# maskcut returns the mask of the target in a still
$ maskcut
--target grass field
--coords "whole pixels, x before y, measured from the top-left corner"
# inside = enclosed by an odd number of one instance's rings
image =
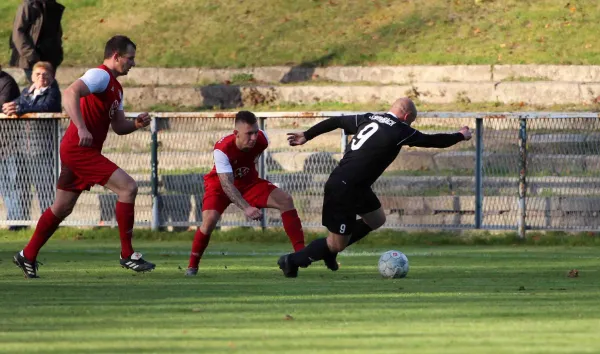
[[[408,244],[409,238],[397,237],[398,245],[394,246],[393,238],[382,239],[386,245],[363,244],[340,256],[341,269],[334,274],[319,264],[301,272],[298,279],[284,279],[275,263],[278,255],[288,250],[284,235],[276,243],[237,243],[216,241],[203,261],[200,275],[195,278],[183,278],[190,244],[183,240],[192,234],[175,234],[172,241],[153,241],[142,239],[135,243],[148,259],[157,262],[157,270],[149,274],[137,275],[118,267],[118,241],[89,239],[93,231],[85,231],[81,240],[69,240],[59,234],[41,253],[40,280],[24,280],[19,270],[10,263],[13,252],[23,246],[26,233],[0,237],[0,353],[106,353],[129,352],[158,353],[575,353],[596,353],[600,351],[600,340],[597,335],[600,316],[600,297],[597,246],[543,246],[531,244],[495,245],[425,246],[423,240]],[[412,269],[406,279],[381,280],[376,267],[379,252],[397,247],[408,255]],[[579,269],[579,278],[569,278],[566,273],[573,268]],[[432,241],[439,242],[442,238],[432,235]]]
[[[131,0],[126,3],[107,0],[60,0],[67,7],[63,19],[66,66],[96,65],[101,57],[104,43],[109,36],[119,33],[130,35],[139,46],[138,61],[141,66],[187,67],[192,66],[217,67],[240,67],[274,65],[483,64],[526,63],[551,64],[598,64],[600,56],[596,35],[600,30],[600,3],[593,0],[432,0],[428,1],[406,0],[320,0],[292,1],[270,0],[202,0],[194,1],[172,0]],[[6,44],[11,29],[16,7],[22,0],[3,0],[0,4],[0,39]],[[8,61],[8,48],[4,43],[0,50],[0,64]]]

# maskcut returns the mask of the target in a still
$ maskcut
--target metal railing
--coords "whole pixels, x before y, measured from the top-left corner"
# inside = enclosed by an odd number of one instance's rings
[[[597,113],[578,112],[570,113],[542,112],[503,113],[421,112],[414,126],[424,132],[451,132],[464,125],[475,127],[474,139],[447,149],[424,149],[405,147],[398,158],[373,186],[388,216],[387,228],[497,229],[517,230],[522,237],[527,229],[596,231],[600,229],[600,119]],[[136,226],[185,228],[200,225],[204,175],[212,168],[212,151],[215,141],[232,131],[234,112],[204,113],[154,113],[151,127],[126,136],[109,133],[103,153],[138,180],[139,190],[136,205]],[[68,123],[67,117],[60,114],[32,114],[16,119],[0,115],[0,163],[4,180],[1,184],[0,225],[32,225],[49,202],[48,186],[54,187],[59,171],[59,141]],[[301,147],[292,148],[286,145],[285,132],[306,129],[322,119],[343,114],[357,114],[362,112],[258,112],[259,123],[269,136],[271,143],[258,165],[261,177],[269,179],[292,195],[305,227],[320,227],[322,188],[328,175],[341,157],[347,138],[339,131],[328,133]],[[98,185],[82,196],[72,215],[63,224],[80,226],[115,225],[114,208],[116,196]],[[277,211],[268,210],[260,222],[250,222],[234,207],[229,208],[220,222],[222,226],[282,226]],[[34,190],[40,203],[31,203]],[[135,117],[137,113],[128,113],[127,118]]]

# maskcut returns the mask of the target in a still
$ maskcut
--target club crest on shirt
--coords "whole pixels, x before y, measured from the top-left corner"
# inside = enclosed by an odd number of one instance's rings
[[[236,178],[241,178],[248,174],[248,172],[251,170],[247,167],[240,167],[235,170],[235,174],[234,174]]]

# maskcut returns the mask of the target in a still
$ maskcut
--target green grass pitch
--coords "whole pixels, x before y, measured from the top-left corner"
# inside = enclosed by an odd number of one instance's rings
[[[118,266],[118,240],[51,240],[41,254],[40,280],[26,280],[11,262],[12,256],[24,243],[4,237],[0,241],[0,353],[385,353],[600,353],[600,277],[597,247],[516,245],[512,246],[357,246],[348,254],[340,254],[341,269],[336,273],[330,272],[320,263],[301,271],[298,279],[284,279],[276,265],[277,256],[289,249],[286,243],[273,244],[216,242],[210,246],[196,278],[183,277],[190,243],[182,241],[136,241],[137,248],[145,253],[145,258],[158,264],[156,271],[148,274],[135,274]],[[407,279],[383,280],[376,271],[379,252],[395,248],[407,253],[411,267]],[[579,269],[579,278],[569,278],[567,274],[570,269]]]

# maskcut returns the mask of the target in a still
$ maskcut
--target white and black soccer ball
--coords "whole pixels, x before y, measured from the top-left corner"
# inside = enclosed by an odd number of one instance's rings
[[[394,250],[390,250],[382,254],[379,260],[378,264],[378,268],[381,275],[385,278],[405,278],[409,270],[409,262],[407,257],[402,252]]]

